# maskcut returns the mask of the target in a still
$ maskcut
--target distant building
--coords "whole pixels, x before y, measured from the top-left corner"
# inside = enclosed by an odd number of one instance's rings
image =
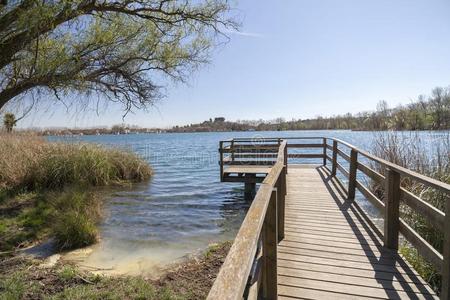
[[[224,122],[225,120],[225,118],[223,117],[216,117],[214,120],[214,122]]]

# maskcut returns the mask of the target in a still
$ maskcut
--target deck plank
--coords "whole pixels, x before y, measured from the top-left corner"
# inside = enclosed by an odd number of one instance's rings
[[[278,250],[278,289],[279,299],[438,299],[433,291],[417,273],[400,255],[383,247],[382,240],[364,218],[346,198],[346,194],[333,179],[329,180],[321,167],[291,166],[288,171],[285,222],[285,239],[280,242]]]
[[[235,165],[231,166],[228,166],[224,168],[224,174],[228,175],[233,174],[267,174],[271,171],[271,166],[249,165]]]

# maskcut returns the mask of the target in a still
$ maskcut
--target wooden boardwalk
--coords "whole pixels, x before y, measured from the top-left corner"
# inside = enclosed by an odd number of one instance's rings
[[[241,138],[219,142],[219,154],[220,178],[222,182],[241,182],[245,184],[245,194],[251,196],[252,203],[208,296],[208,300],[267,299],[435,299],[450,300],[450,185],[394,164],[338,139],[325,137],[286,137],[258,139]],[[397,251],[403,238],[441,275],[442,281],[439,297]],[[443,236],[443,250],[439,251],[406,219],[402,219],[400,204],[420,215]],[[407,186],[402,184],[403,179],[439,193],[448,200],[445,210],[440,210],[409,190]],[[382,218],[377,225],[357,203],[363,199],[372,204]],[[299,160],[314,159],[315,165],[300,164]],[[373,192],[373,185],[379,186],[378,192]],[[251,191],[259,184],[255,196]]]
[[[346,200],[346,193],[330,175],[329,170],[325,167],[290,165],[287,177],[287,186],[285,222],[285,236],[278,246],[278,291],[279,299],[299,298],[306,299],[437,299],[434,293],[423,280],[396,252],[383,247],[382,237],[366,218],[351,201]]]

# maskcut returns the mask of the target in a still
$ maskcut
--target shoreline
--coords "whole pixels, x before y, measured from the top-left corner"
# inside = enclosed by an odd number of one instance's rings
[[[170,130],[158,132],[134,132],[117,134],[113,133],[91,134],[92,133],[70,134],[40,134],[39,132],[35,132],[40,136],[49,137],[71,137],[94,136],[116,136],[139,135],[151,135],[168,134],[209,133],[233,133],[246,132],[250,133],[269,132],[291,132],[330,131],[337,131],[360,132],[446,132],[450,131],[450,129],[418,129],[412,130],[406,129],[402,130],[390,129],[371,130],[365,129],[290,129],[286,130],[227,130],[195,131],[196,130],[188,131],[174,131]],[[85,129],[81,129],[78,131],[82,131]]]
[[[52,264],[47,264],[46,260],[14,256],[0,260],[0,293],[7,298],[18,299],[63,299],[67,298],[74,299],[108,299],[142,297],[146,299],[202,299],[206,297],[233,242],[228,241],[218,244],[210,245],[208,249],[184,261],[170,265],[164,273],[157,278],[152,279],[147,276],[130,276],[124,275],[110,276],[95,274],[89,271],[81,270],[72,264],[63,261],[59,261]]]

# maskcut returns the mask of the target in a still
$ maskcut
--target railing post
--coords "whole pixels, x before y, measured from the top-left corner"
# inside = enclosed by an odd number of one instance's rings
[[[277,245],[278,241],[277,234],[277,191],[275,188],[272,193],[265,217],[263,235],[263,255],[264,259],[263,272],[263,282],[262,286],[264,299],[277,299]]]
[[[284,237],[284,232],[285,210],[285,206],[286,184],[286,169],[284,166],[283,169],[278,180],[277,187],[277,205],[278,233],[278,242],[280,242]]]
[[[234,140],[232,140],[231,143],[230,147],[231,151],[231,158],[233,162],[235,161],[234,146]]]
[[[332,163],[332,167],[331,176],[336,176],[337,168],[337,162],[338,146],[338,142],[334,140],[333,142],[333,146]]]
[[[394,170],[388,168],[387,170],[385,182],[385,206],[384,229],[384,246],[390,249],[398,250],[399,230],[399,215],[400,193],[400,174]]]
[[[325,138],[323,138],[323,165],[326,166],[327,160],[327,139]]]
[[[219,144],[219,155],[220,159],[219,163],[220,167],[220,178],[222,183],[223,179],[223,141],[220,141]]]
[[[447,201],[445,204],[445,219],[443,231],[444,233],[443,259],[442,274],[442,283],[440,299],[444,300],[450,298],[450,203]]]
[[[284,160],[285,172],[287,175],[288,169],[288,151],[287,142],[284,149]]]
[[[357,164],[357,159],[358,153],[355,149],[351,149],[350,158],[349,178],[348,191],[348,198],[349,200],[353,200],[355,198],[356,186]]]

